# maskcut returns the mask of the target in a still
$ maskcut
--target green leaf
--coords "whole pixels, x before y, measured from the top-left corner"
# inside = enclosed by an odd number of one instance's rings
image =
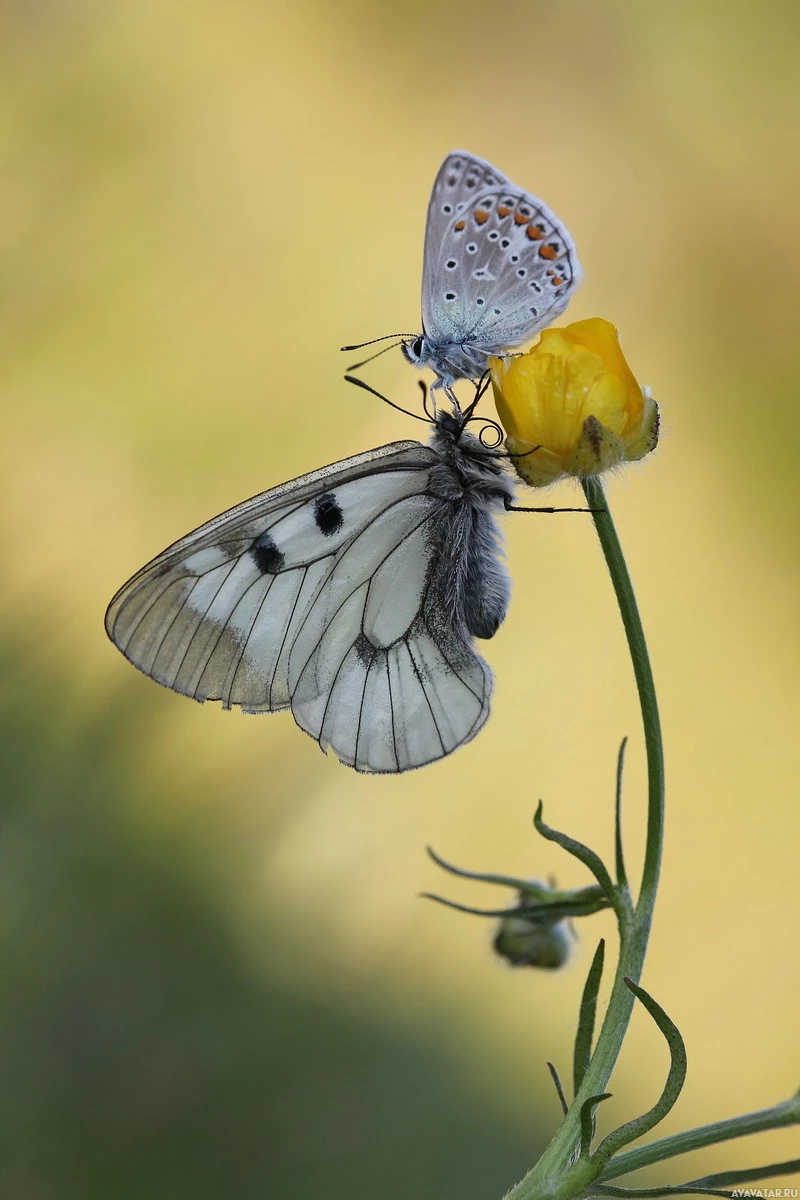
[[[745,1169],[737,1169],[706,1176],[691,1181],[685,1186],[699,1185],[705,1188],[711,1188],[728,1184],[734,1184],[791,1174],[800,1173],[800,1158],[783,1162],[766,1165],[761,1167]]]
[[[617,885],[622,889],[627,889],[628,883],[624,859],[621,820],[622,783],[625,753],[628,737],[624,737],[621,742],[618,754],[616,780],[615,807],[615,852]]]
[[[674,1105],[682,1089],[686,1074],[687,1062],[684,1041],[677,1027],[652,997],[629,978],[625,977],[625,984],[645,1007],[664,1036],[669,1048],[671,1059],[670,1067],[664,1089],[661,1096],[654,1106],[643,1115],[628,1122],[607,1136],[597,1149],[595,1157],[607,1161],[619,1149],[649,1131],[663,1119]]]
[[[582,843],[546,825],[542,819],[543,804],[540,800],[534,819],[534,827],[546,839],[554,842],[580,861],[591,871],[621,922],[627,921],[627,914],[617,889],[614,885],[607,869],[598,855]]]
[[[501,874],[468,871],[449,863],[438,855],[429,845],[425,850],[435,864],[453,875],[463,878],[477,881],[497,884],[515,889],[540,901],[550,894],[551,890],[543,885],[519,878]]]
[[[612,1093],[605,1093],[600,1095],[590,1097],[581,1105],[580,1114],[581,1133],[580,1154],[583,1158],[589,1155],[595,1130],[595,1108],[603,1101],[611,1097]]]
[[[577,1094],[591,1059],[598,993],[603,970],[605,941],[601,939],[598,944],[588,973],[580,1004],[578,1027],[575,1040],[573,1060],[573,1081],[574,1093]]]
[[[608,901],[599,889],[594,889],[597,895],[584,899],[566,900],[537,905],[517,904],[512,907],[500,909],[483,909],[461,904],[433,893],[425,892],[420,893],[420,898],[426,898],[453,909],[470,914],[495,918],[512,917],[534,921],[546,921],[553,922],[560,919],[589,915],[608,908]],[[584,889],[584,893],[589,893],[590,889]]]
[[[520,915],[520,909],[518,905],[512,907],[500,909],[481,909],[459,903],[433,893],[421,892],[418,897],[431,900],[446,907],[469,914],[493,918],[515,917]],[[541,910],[542,914],[550,917],[558,914],[552,914],[546,906],[538,906],[534,913]]]
[[[592,1194],[601,1196],[618,1197],[622,1200],[645,1200],[657,1197],[676,1195],[710,1195],[723,1197],[733,1200],[733,1192],[726,1190],[707,1189],[699,1186],[681,1185],[636,1189],[606,1185],[593,1185]]]
[[[559,1098],[563,1113],[565,1116],[569,1108],[558,1072],[556,1068],[552,1062],[548,1061],[546,1064],[549,1070]]]

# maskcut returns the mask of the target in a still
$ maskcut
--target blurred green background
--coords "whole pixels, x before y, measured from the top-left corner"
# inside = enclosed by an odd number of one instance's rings
[[[422,853],[426,842],[462,865],[584,883],[580,869],[530,830],[538,797],[550,822],[609,854],[612,771],[619,737],[632,735],[627,794],[631,854],[641,846],[643,765],[636,702],[618,620],[589,522],[572,516],[507,521],[515,603],[487,654],[497,677],[493,718],[476,741],[442,764],[398,779],[360,777],[322,756],[287,716],[248,718],[190,704],[137,675],[104,639],[102,613],[115,588],[163,546],[224,507],[321,463],[417,432],[417,426],[342,382],[340,345],[418,326],[422,233],[429,188],[444,153],[465,146],[545,198],[573,231],[587,275],[568,318],[602,315],[618,323],[630,364],[664,406],[660,451],[609,487],[643,609],[663,708],[670,775],[666,868],[645,983],[683,1029],[691,1062],[687,1089],[663,1132],[774,1103],[797,1087],[798,515],[798,8],[788,3],[585,1],[322,3],[5,0],[0,17],[3,473],[3,794],[0,845],[0,1194],[4,1200],[175,1200],[226,1197],[499,1197],[534,1159],[558,1120],[545,1057],[567,1070],[578,994],[604,915],[583,924],[572,964],[556,976],[509,971],[491,959],[488,927],[415,898],[429,888],[481,905],[502,897],[441,879]],[[602,1118],[618,1123],[653,1103],[666,1069],[664,1046],[645,1018],[637,1016]],[[671,1176],[797,1154],[790,1132],[709,1152]],[[418,403],[415,378],[397,353],[375,364],[370,378],[401,403]]]

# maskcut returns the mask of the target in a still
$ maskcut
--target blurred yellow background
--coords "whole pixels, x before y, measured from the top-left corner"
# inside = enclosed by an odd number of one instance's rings
[[[137,675],[104,638],[102,612],[117,586],[165,545],[230,504],[325,462],[418,432],[418,426],[344,383],[340,345],[418,326],[422,234],[429,189],[444,153],[465,146],[544,198],[574,233],[586,277],[566,316],[613,319],[634,372],[661,401],[665,433],[658,453],[608,486],[649,634],[664,719],[669,783],[665,875],[644,983],[682,1028],[689,1052],[689,1082],[663,1133],[775,1103],[798,1087],[798,563],[798,64],[800,15],[791,3],[530,2],[321,3],[7,0],[0,17],[3,473],[4,828],[0,842],[3,948],[0,970],[0,1194],[10,1200],[254,1197],[499,1197],[531,1164],[558,1121],[545,1057],[566,1074],[584,971],[607,917],[584,921],[572,964],[556,975],[509,971],[491,958],[489,926],[418,900],[422,888],[491,906],[507,896],[443,878],[422,853],[426,842],[461,865],[585,883],[579,866],[533,834],[530,817],[540,796],[549,822],[610,854],[613,765],[620,736],[632,736],[626,795],[631,860],[642,846],[643,764],[636,700],[618,618],[589,520],[573,516],[508,518],[508,553],[515,589],[511,615],[485,653],[497,675],[493,717],[478,739],[442,764],[395,779],[361,777],[321,755],[287,715],[249,718],[191,704]],[[666,1051],[651,1023],[637,1015],[602,1117],[617,1124],[650,1106],[662,1086]],[[718,1149],[647,1176],[652,1181],[796,1155],[792,1131]],[[415,376],[395,351],[366,376],[402,404],[419,403]],[[548,502],[574,503],[575,491],[563,487]]]

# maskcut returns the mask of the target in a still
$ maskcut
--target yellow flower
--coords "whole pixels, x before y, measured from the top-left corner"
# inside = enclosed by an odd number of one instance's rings
[[[496,406],[507,435],[506,446],[518,473],[531,486],[545,486],[566,475],[590,477],[622,462],[641,459],[656,446],[658,435],[658,409],[648,389],[639,386],[622,353],[615,325],[598,317],[543,331],[537,344],[521,355],[489,359]]]

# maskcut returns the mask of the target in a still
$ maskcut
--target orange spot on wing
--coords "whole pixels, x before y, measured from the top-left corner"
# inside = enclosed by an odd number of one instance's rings
[[[558,247],[554,244],[548,244],[540,247],[539,256],[549,260],[555,260],[558,256]]]
[[[539,240],[543,238],[544,234],[544,230],[538,225],[532,223],[528,225],[526,232],[527,236],[532,240]]]
[[[463,219],[461,219],[455,223],[454,230],[457,231],[462,231],[466,225],[466,221]]]
[[[565,283],[565,279],[560,276],[554,276],[553,281],[554,286],[560,286]]]
[[[481,209],[476,209],[473,215],[477,224],[481,225],[485,224],[489,217],[488,211]]]
[[[514,215],[515,224],[520,225],[526,224],[528,218],[524,216],[521,213],[517,212]]]
[[[498,216],[501,218],[505,218],[511,212],[510,208],[504,205],[499,205],[497,209]]]

